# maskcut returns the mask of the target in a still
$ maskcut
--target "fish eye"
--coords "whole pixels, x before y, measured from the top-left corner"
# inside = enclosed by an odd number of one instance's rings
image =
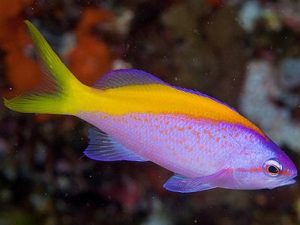
[[[264,164],[264,171],[267,175],[272,176],[278,176],[280,173],[282,169],[282,165],[277,161],[273,159],[269,159],[271,160],[267,160]]]
[[[279,168],[275,166],[272,165],[267,168],[267,169],[269,173],[273,175],[274,174],[278,174],[279,172]]]

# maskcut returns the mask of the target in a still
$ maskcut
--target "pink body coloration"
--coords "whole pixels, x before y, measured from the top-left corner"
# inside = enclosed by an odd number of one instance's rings
[[[142,114],[134,113],[121,116],[114,116],[98,113],[80,113],[79,117],[94,125],[101,130],[108,134],[128,149],[140,156],[185,177],[191,178],[206,177],[224,170],[220,184],[219,176],[215,180],[210,180],[211,187],[218,187],[240,189],[257,189],[261,188],[261,180],[253,180],[256,176],[259,177],[263,171],[262,166],[257,167],[254,165],[263,165],[265,158],[277,158],[278,155],[284,154],[268,139],[259,135],[253,131],[239,125],[235,125],[211,120],[199,120],[185,116],[180,115],[156,114]],[[285,167],[289,168],[286,172],[289,176],[295,176],[295,168],[292,162],[285,160]],[[272,182],[268,188],[272,188]]]

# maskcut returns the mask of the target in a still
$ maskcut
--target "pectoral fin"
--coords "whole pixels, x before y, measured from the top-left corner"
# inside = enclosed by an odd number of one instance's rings
[[[179,175],[175,175],[170,178],[164,185],[164,188],[170,191],[184,193],[189,193],[207,190],[215,188],[221,186],[224,181],[225,183],[229,175],[230,177],[230,171],[226,169],[224,169],[214,174],[207,176],[200,177],[194,178],[190,178]]]
[[[84,154],[88,157],[95,160],[102,161],[119,161],[123,160],[128,161],[137,161],[142,162],[147,161],[147,160],[138,155],[131,151],[121,144],[115,140],[107,134],[99,130],[94,128],[90,128],[89,133],[89,144],[87,148],[85,149]]]

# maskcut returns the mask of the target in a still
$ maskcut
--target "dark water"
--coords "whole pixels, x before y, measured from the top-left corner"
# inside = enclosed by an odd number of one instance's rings
[[[217,0],[195,1],[149,1],[85,1],[67,0],[63,1],[1,0],[0,5],[0,79],[2,95],[9,98],[31,89],[40,81],[41,73],[23,22],[24,18],[29,19],[36,25],[74,73],[82,82],[91,85],[104,73],[112,68],[134,67],[145,70],[170,83],[197,90],[215,97],[233,106],[257,124],[299,165],[300,139],[300,88],[300,48],[299,41],[300,21],[298,1],[225,1]],[[1,105],[0,116],[0,225],[71,224],[122,224],[165,225],[204,224],[270,225],[278,224],[287,225],[300,223],[300,200],[298,183],[272,190],[246,191],[235,191],[218,189],[192,194],[180,194],[168,192],[161,186],[173,174],[151,163],[110,162],[106,163],[93,161],[83,157],[83,151],[87,144],[87,124],[73,117],[13,113]]]

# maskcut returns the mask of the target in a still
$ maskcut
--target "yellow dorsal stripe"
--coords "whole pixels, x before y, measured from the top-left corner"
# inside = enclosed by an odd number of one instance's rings
[[[215,101],[207,97],[185,92],[162,84],[150,84],[146,85],[133,85],[110,89],[103,91],[96,89],[91,89],[84,98],[80,98],[84,100],[77,103],[83,106],[80,111],[95,112],[101,112],[114,115],[120,115],[130,113],[157,113],[180,114],[196,118],[211,119],[211,120],[228,122],[229,123],[240,124],[258,132],[263,135],[265,135],[261,130],[248,120],[237,112],[225,105]]]

